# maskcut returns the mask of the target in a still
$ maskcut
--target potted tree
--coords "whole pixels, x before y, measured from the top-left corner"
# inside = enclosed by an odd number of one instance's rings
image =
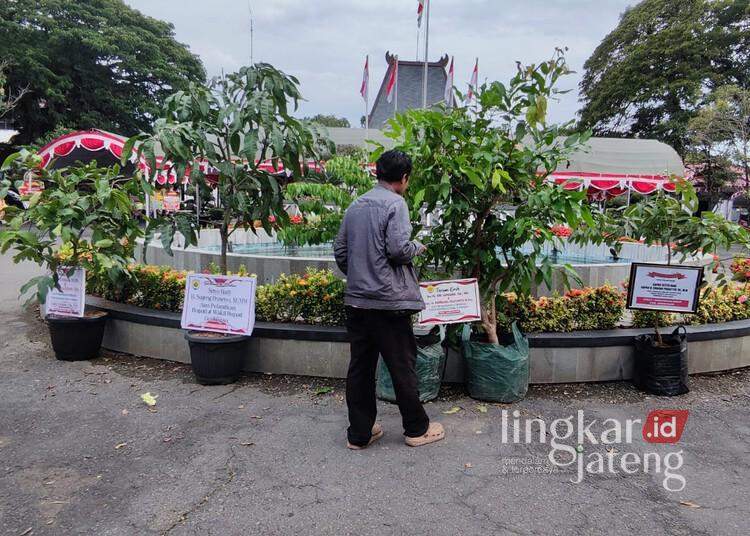
[[[95,164],[51,171],[38,167],[38,159],[24,151],[7,157],[2,171],[34,173],[35,179],[43,183],[44,189],[30,197],[27,210],[7,207],[8,227],[0,233],[0,253],[15,249],[14,262],[30,260],[47,269],[48,274],[31,278],[21,289],[21,295],[32,292],[31,301],[35,297],[43,306],[50,289],[59,288],[59,271],[71,272],[80,269],[107,277],[114,281],[126,276],[128,263],[132,260],[133,245],[142,232],[133,213],[133,199],[142,197],[142,186],[136,179],[121,179],[117,165],[111,168],[98,168]],[[49,327],[53,348],[58,359],[69,360],[91,359],[99,355],[107,314],[101,311],[87,310],[83,317],[60,317],[48,314],[45,319]],[[0,198],[13,181],[7,178],[0,185]]]
[[[681,263],[689,258],[694,262],[700,255],[715,254],[721,249],[727,250],[735,243],[747,244],[748,236],[745,230],[712,212],[706,212],[698,216],[693,215],[698,209],[698,197],[693,186],[685,180],[675,179],[675,196],[660,191],[627,208],[623,215],[623,225],[626,236],[640,237],[645,245],[666,247],[667,266],[672,264],[676,255]],[[658,330],[664,314],[656,312],[652,314],[655,333],[636,336],[634,342],[634,361],[633,382],[636,387],[653,394],[670,396],[688,393],[688,346],[686,330],[680,325],[670,335],[662,335]],[[717,275],[719,286],[725,286],[728,280],[723,273]],[[704,265],[709,266],[715,264],[712,256]]]
[[[289,217],[284,208],[283,185],[276,174],[266,171],[261,165],[265,159],[284,169],[290,181],[307,172],[305,158],[314,158],[320,146],[331,146],[316,126],[299,121],[289,114],[296,109],[301,97],[296,79],[265,63],[258,63],[231,74],[214,79],[208,87],[192,83],[188,90],[175,93],[166,100],[162,117],[155,122],[153,134],[142,134],[129,139],[122,154],[129,155],[133,147],[145,158],[151,169],[156,169],[156,150],[159,145],[164,152],[164,159],[176,168],[178,176],[183,176],[189,168],[190,184],[199,189],[216,187],[220,203],[220,219],[215,222],[221,238],[220,272],[227,274],[227,257],[232,233],[239,228],[256,232],[255,221],[270,235],[274,227],[288,223]],[[203,382],[224,383],[234,381],[241,371],[245,337],[195,331],[187,333],[194,369]],[[221,352],[231,352],[234,357],[220,360],[225,365],[216,370]],[[217,176],[210,184],[205,177],[209,168]]]
[[[525,338],[516,331],[511,347],[501,347],[497,330],[497,298],[499,293],[512,292],[528,297],[535,286],[544,283],[551,287],[555,263],[543,253],[546,245],[559,244],[562,239],[551,231],[551,226],[561,224],[599,234],[584,192],[567,190],[546,180],[548,175],[588,138],[588,133],[565,134],[573,125],[547,125],[547,103],[556,91],[555,87],[560,78],[569,72],[562,52],[558,51],[550,61],[526,67],[520,66],[508,85],[496,81],[478,88],[476,99],[470,106],[450,109],[411,110],[391,120],[388,136],[394,139],[397,146],[412,156],[414,163],[409,192],[411,206],[414,212],[439,210],[439,218],[426,235],[421,237],[428,249],[421,258],[423,275],[427,265],[445,277],[460,276],[478,278],[480,289],[483,341],[467,340],[463,346],[467,367],[469,393],[472,397],[508,402],[524,396],[528,379],[528,349]],[[578,277],[570,266],[564,266],[563,274]]]

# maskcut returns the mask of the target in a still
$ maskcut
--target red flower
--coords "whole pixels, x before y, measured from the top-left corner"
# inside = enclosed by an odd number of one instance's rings
[[[554,225],[550,227],[550,231],[555,235],[559,237],[564,238],[569,236],[573,233],[572,229],[566,226],[562,225]]]

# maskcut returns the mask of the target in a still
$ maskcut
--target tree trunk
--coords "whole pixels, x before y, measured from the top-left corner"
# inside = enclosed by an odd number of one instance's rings
[[[223,220],[220,229],[221,246],[220,269],[223,274],[227,274],[228,269],[227,264],[227,254],[229,242],[229,236],[230,212],[225,206]]]

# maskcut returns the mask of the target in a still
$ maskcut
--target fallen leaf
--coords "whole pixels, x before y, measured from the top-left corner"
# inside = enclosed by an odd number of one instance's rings
[[[121,413],[123,415],[128,415],[129,413],[130,412],[126,409],[123,409]]]
[[[484,433],[480,430],[477,430],[475,433],[478,435]]]
[[[244,441],[239,444],[242,446],[254,446],[255,444],[254,442],[248,441]]]
[[[330,393],[331,393],[335,390],[331,387],[322,387],[318,389],[317,389],[315,393],[317,395],[322,395]]]
[[[259,419],[259,420],[263,418],[264,417],[257,415],[255,415],[250,418],[258,419]]]
[[[463,410],[462,409],[462,408],[458,406],[454,406],[449,409],[450,410],[443,411],[443,414],[452,415],[450,414],[455,414]]]
[[[244,409],[245,407],[244,405],[240,405],[239,404],[238,409]]]
[[[123,442],[118,444],[113,447],[117,450],[118,450],[126,446],[127,446],[127,442]]]
[[[687,507],[692,508],[700,508],[702,507],[698,504],[688,500],[683,500],[678,503],[680,504]]]
[[[471,468],[474,466],[470,463],[465,463],[465,468]]]
[[[157,401],[158,395],[153,395],[149,392],[148,392],[141,395],[141,398],[146,405],[150,407],[151,407],[155,406]]]
[[[19,534],[19,536],[25,536],[29,534],[33,531],[33,527],[30,527],[26,529],[26,530]]]
[[[486,413],[488,412],[488,408],[487,405],[483,404],[479,404],[481,405],[477,405],[476,408],[480,413]]]

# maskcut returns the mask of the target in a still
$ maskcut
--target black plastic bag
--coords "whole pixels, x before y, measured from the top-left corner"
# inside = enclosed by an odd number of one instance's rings
[[[658,346],[654,335],[648,334],[635,336],[633,383],[637,388],[652,394],[664,396],[673,396],[689,393],[688,380],[688,358],[687,333],[684,326],[678,326],[673,333],[662,337],[663,346]]]
[[[529,348],[528,339],[520,332],[515,321],[512,326],[513,344],[504,346],[470,340],[470,325],[464,325],[462,337],[462,346],[467,369],[467,388],[470,396],[476,399],[494,402],[508,403],[520,400],[524,397],[528,389],[529,367]]]

